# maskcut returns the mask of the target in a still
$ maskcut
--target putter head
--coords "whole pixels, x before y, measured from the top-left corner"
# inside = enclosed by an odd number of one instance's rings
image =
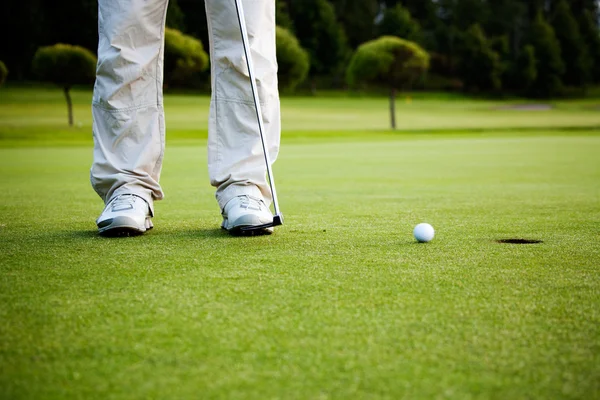
[[[273,217],[273,221],[270,223],[260,225],[245,227],[241,228],[240,230],[242,234],[250,234],[254,232],[258,232],[262,231],[267,228],[272,228],[270,227],[278,226],[283,224],[283,215],[281,214],[275,214]]]
[[[278,226],[283,224],[283,216],[280,212],[279,214],[275,214],[273,217],[273,226]]]

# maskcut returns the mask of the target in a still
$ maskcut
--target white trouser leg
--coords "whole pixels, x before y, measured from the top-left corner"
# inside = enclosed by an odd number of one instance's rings
[[[211,184],[217,188],[216,197],[221,209],[232,198],[242,193],[264,198],[268,205],[272,199],[266,178],[266,168],[261,145],[255,109],[235,6],[235,0],[205,0],[210,38],[212,93],[209,122],[208,155],[208,166]],[[265,128],[265,139],[271,160],[276,161],[280,140],[280,112],[277,82],[277,69],[275,39],[275,0],[243,0],[243,5]]]
[[[158,182],[163,159],[165,127],[162,92],[163,72],[163,52],[164,30],[167,0],[99,0],[99,38],[97,76],[94,90],[92,110],[93,117],[94,159],[91,171],[91,183],[95,190],[106,203],[118,194],[127,193],[137,194],[148,202],[153,213],[153,200],[161,199],[164,195]]]

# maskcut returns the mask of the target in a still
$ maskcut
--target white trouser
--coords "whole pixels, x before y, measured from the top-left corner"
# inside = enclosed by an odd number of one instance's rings
[[[99,0],[99,41],[97,74],[92,105],[94,145],[94,159],[91,171],[91,185],[106,203],[118,194],[131,193],[141,196],[148,202],[153,214],[153,201],[163,199],[163,193],[159,183],[165,144],[165,124],[162,89],[163,77],[163,44],[167,0]],[[263,198],[270,205],[271,197],[265,175],[266,170],[259,134],[252,94],[234,0],[205,0],[210,38],[212,93],[209,119],[208,156],[208,170],[211,184],[216,187],[216,198],[221,208],[234,196],[248,194]],[[243,0],[243,4],[264,122],[267,147],[272,161],[277,158],[280,136],[280,118],[275,41],[275,0]]]

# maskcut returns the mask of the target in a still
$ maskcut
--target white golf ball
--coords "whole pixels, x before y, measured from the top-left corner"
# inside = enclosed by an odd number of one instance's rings
[[[434,229],[430,224],[426,223],[419,223],[414,229],[413,234],[415,238],[418,242],[427,242],[431,241],[434,237],[434,233],[435,233]]]

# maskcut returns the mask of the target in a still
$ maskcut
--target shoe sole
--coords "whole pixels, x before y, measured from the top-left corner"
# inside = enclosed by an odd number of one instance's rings
[[[99,234],[105,237],[125,237],[138,236],[153,228],[153,225],[150,217],[146,218],[145,223],[143,226],[136,223],[136,221],[129,217],[125,216],[119,216],[114,218],[103,221],[97,225]]]
[[[247,226],[240,226],[228,229],[222,225],[222,229],[226,230],[229,233],[234,236],[254,236],[271,235],[273,232],[273,228],[266,228],[251,230],[243,230],[242,228],[252,227],[252,225]]]
[[[245,228],[250,228],[261,225],[264,223],[256,223],[257,221],[252,217],[253,221],[248,221],[247,218],[242,217],[237,220],[235,225],[228,227],[228,220],[224,220],[221,226],[226,231],[235,236],[252,236],[269,235],[273,233],[273,227],[258,229],[242,230]]]

